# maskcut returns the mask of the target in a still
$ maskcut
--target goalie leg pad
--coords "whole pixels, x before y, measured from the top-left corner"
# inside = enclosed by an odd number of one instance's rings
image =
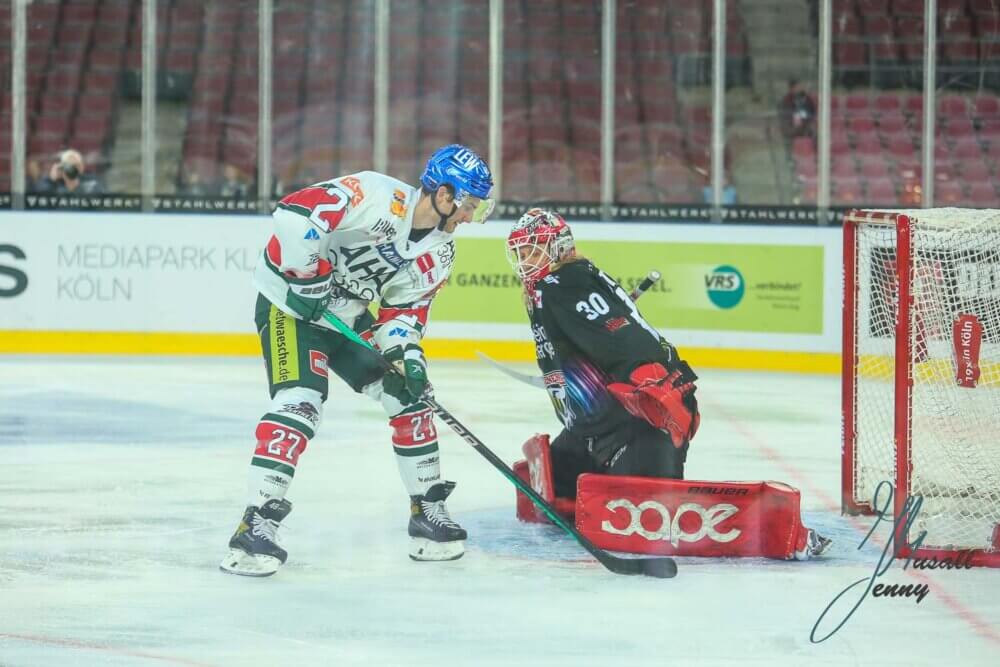
[[[548,434],[536,434],[521,446],[526,459],[514,463],[513,471],[547,502],[551,504],[559,514],[572,520],[574,509],[574,503],[572,493],[575,489],[576,477],[581,471],[572,466],[568,466],[561,456],[562,450],[551,448]],[[543,511],[538,508],[527,495],[518,490],[516,494],[516,516],[521,521],[537,523],[545,523],[549,522]],[[563,497],[556,496],[559,489],[557,479],[563,479],[565,488],[573,489]],[[562,434],[557,437],[557,441],[563,438]]]
[[[760,556],[778,559],[794,558],[809,530],[802,526],[799,509],[800,495],[798,490],[779,482],[725,482],[691,481],[586,474],[579,477],[576,510],[576,528],[599,547],[622,552],[677,556]]]

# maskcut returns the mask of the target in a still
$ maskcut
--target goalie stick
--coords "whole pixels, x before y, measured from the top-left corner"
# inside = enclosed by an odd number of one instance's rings
[[[491,365],[498,370],[508,376],[518,381],[538,388],[545,389],[545,384],[542,377],[521,373],[505,366],[497,361],[480,351],[476,350],[475,353],[481,360]],[[657,270],[652,270],[629,295],[634,302],[646,291],[661,278],[661,274]]]
[[[621,558],[599,548],[556,512],[552,506],[523,481],[494,453],[488,448],[467,428],[433,398],[425,395],[420,399],[430,408],[461,437],[507,478],[516,487],[538,506],[552,522],[568,533],[585,549],[607,569],[618,574],[635,575],[640,574],[660,578],[670,578],[676,576],[677,568],[675,561],[669,557],[637,558]],[[399,369],[388,361],[371,345],[340,320],[327,311],[322,316],[344,336],[353,342],[376,353],[379,362],[386,371],[400,373]]]

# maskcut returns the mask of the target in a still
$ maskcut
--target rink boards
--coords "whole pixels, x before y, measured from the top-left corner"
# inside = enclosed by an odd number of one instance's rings
[[[48,212],[0,214],[0,353],[56,354],[67,353],[166,355],[259,355],[252,315],[254,297],[251,274],[259,252],[270,234],[270,217],[118,214]],[[837,372],[840,364],[841,244],[839,228],[694,224],[578,223],[572,225],[579,250],[629,290],[654,268],[664,276],[637,304],[644,317],[678,347],[696,367]],[[500,360],[531,360],[534,352],[518,285],[507,262],[503,242],[511,221],[493,221],[483,226],[464,225],[456,234],[457,259],[448,285],[434,302],[426,345],[429,356],[470,360],[478,349]]]

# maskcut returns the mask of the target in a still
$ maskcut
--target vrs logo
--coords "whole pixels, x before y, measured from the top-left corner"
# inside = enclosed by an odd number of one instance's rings
[[[705,285],[709,299],[715,305],[720,308],[726,309],[734,307],[742,300],[745,290],[745,284],[742,276],[736,268],[728,265],[717,266],[711,273],[705,275]]]
[[[0,297],[14,297],[24,292],[28,284],[28,279],[27,274],[20,270],[11,266],[4,265],[3,258],[6,255],[10,255],[16,260],[21,260],[26,259],[26,255],[19,247],[12,245],[0,245]]]

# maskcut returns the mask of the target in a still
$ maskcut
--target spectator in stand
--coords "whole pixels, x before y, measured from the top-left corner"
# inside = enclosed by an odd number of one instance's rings
[[[790,79],[788,90],[781,103],[781,112],[785,122],[785,132],[789,137],[806,136],[815,137],[816,112],[816,103],[800,83],[794,79]]]
[[[235,166],[231,164],[225,164],[223,168],[223,178],[218,187],[218,195],[224,197],[241,199],[250,197],[250,186],[247,180],[239,169]]]
[[[180,175],[178,179],[179,183],[177,189],[178,194],[185,196],[198,197],[206,196],[211,194],[210,189],[203,179],[199,171],[195,169],[191,169]]]
[[[39,181],[41,180],[41,166],[38,160],[34,158],[27,158],[25,166],[26,173],[25,176],[26,186],[27,192],[35,192]]]
[[[61,195],[77,194],[81,195],[104,194],[104,187],[97,178],[85,174],[85,164],[80,152],[70,148],[61,152],[57,161],[52,164],[48,172],[35,183],[34,192]]]

